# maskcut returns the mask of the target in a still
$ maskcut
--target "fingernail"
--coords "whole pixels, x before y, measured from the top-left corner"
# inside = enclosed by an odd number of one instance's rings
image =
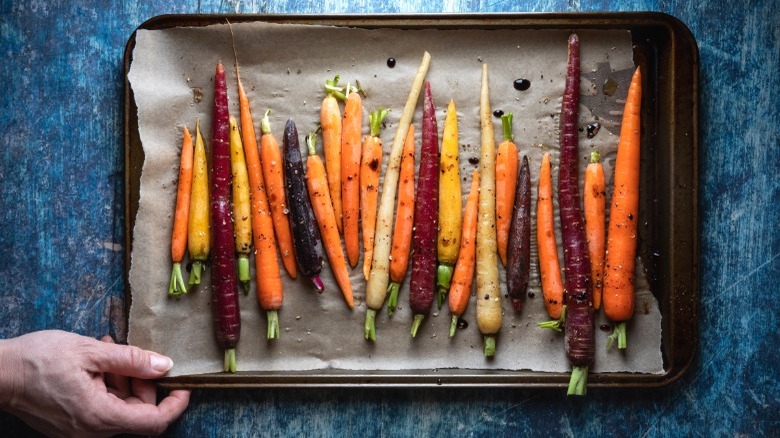
[[[170,370],[173,366],[173,362],[170,358],[163,356],[152,354],[151,357],[151,367],[155,370],[159,372],[166,372]]]

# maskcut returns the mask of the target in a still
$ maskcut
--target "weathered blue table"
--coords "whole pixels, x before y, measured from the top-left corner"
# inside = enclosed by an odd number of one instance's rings
[[[3,2],[0,8],[0,83],[4,84],[0,99],[0,274],[0,337],[10,337],[45,328],[61,328],[92,336],[124,333],[124,188],[122,59],[125,42],[138,24],[155,15],[173,13],[338,13],[578,11],[654,10],[668,13],[687,23],[698,41],[701,55],[700,172],[700,351],[689,373],[665,388],[648,390],[591,390],[585,401],[566,401],[561,390],[463,390],[363,389],[195,391],[189,411],[167,433],[174,436],[295,435],[372,436],[427,435],[669,435],[674,436],[773,435],[780,429],[778,305],[773,299],[780,272],[780,239],[776,231],[780,220],[780,104],[780,59],[780,3],[771,0],[748,2],[589,1],[447,2],[443,10],[436,2],[325,2],[307,1],[267,2],[215,1],[177,2],[173,1],[108,3],[97,1]],[[18,419],[0,414],[0,436],[15,436],[31,433]]]

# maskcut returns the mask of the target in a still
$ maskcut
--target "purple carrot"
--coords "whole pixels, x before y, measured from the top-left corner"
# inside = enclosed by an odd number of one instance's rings
[[[594,312],[592,300],[591,268],[579,193],[578,113],[580,96],[580,63],[579,40],[576,34],[571,34],[568,43],[568,64],[561,112],[560,129],[560,163],[558,193],[560,208],[560,218],[564,248],[565,296],[565,344],[567,357],[573,366],[568,395],[585,395],[588,368],[594,357]]]
[[[518,173],[513,212],[511,220],[508,244],[506,274],[507,290],[515,311],[520,313],[529,282],[530,263],[531,209],[531,186],[528,156],[523,156],[522,163]]]
[[[419,326],[431,307],[436,289],[437,258],[436,249],[436,242],[438,230],[439,144],[435,111],[430,88],[430,83],[426,81],[424,85],[425,90],[423,107],[422,142],[418,176],[417,199],[415,205],[412,250],[412,269],[410,283],[410,306],[414,316],[411,334],[415,336]]]
[[[324,285],[320,277],[323,260],[323,254],[318,226],[311,207],[300,148],[298,131],[292,119],[288,119],[284,130],[283,141],[283,150],[285,189],[296,259],[299,267],[304,276],[310,278],[319,293],[324,292]]]
[[[241,326],[238,295],[235,252],[234,247],[234,232],[230,194],[231,190],[231,172],[229,138],[229,115],[225,72],[222,64],[218,63],[216,68],[212,135],[211,184],[211,215],[212,237],[211,250],[212,264],[211,271],[212,304],[217,339],[219,346],[225,350],[225,371],[236,372],[235,349],[239,340]]]

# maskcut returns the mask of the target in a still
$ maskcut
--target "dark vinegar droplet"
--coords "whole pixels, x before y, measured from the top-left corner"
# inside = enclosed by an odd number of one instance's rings
[[[390,68],[394,68],[396,64],[396,59],[391,57],[387,59],[387,66]]]
[[[457,328],[462,330],[467,328],[469,324],[468,323],[467,321],[461,318],[458,318],[457,323]]]
[[[601,126],[599,122],[595,122],[588,125],[587,126],[587,138],[591,139],[592,138],[596,136],[599,131]]]
[[[534,298],[535,297],[535,293],[533,292],[528,292],[527,296],[530,298]]]
[[[470,164],[475,165],[479,164],[479,160],[480,161],[478,157],[473,156],[468,159],[468,160]]]
[[[608,324],[604,324],[600,325],[600,330],[605,332],[609,332],[611,329],[610,325]]]
[[[531,85],[531,81],[524,78],[519,78],[521,79],[516,79],[513,84],[515,89],[520,91],[524,91],[529,89]]]
[[[493,114],[495,117],[499,118],[504,115],[504,113],[503,111],[499,109],[494,111]]]

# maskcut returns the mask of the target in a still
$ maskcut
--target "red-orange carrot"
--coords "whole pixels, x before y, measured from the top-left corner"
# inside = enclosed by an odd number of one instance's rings
[[[342,161],[342,198],[344,241],[350,266],[355,267],[359,257],[359,187],[361,150],[360,146],[362,133],[362,100],[358,92],[354,91],[348,94],[342,125],[341,157]]]
[[[338,87],[339,75],[337,75],[331,80],[326,80],[325,90],[326,94],[321,106],[320,119],[328,183],[337,226],[339,233],[343,233],[341,190],[341,153],[342,117],[337,98],[345,101],[344,88]]]
[[[383,149],[382,141],[379,135],[382,122],[389,111],[379,107],[379,110],[369,113],[370,134],[364,138],[360,170],[360,212],[364,254],[363,270],[366,281],[369,275],[373,253],[379,186]]]
[[[551,180],[551,169],[549,153],[544,153],[539,178],[537,204],[537,245],[540,274],[545,306],[551,319],[556,320],[557,325],[549,327],[560,331],[561,310],[563,305],[563,283],[561,273],[558,250],[555,234],[552,181]],[[547,326],[539,324],[543,327]]]
[[[610,344],[616,340],[620,349],[626,348],[626,329],[625,322],[632,317],[634,306],[634,277],[639,197],[640,123],[640,115],[642,91],[641,73],[638,67],[631,81],[625,106],[614,173],[614,187],[611,200],[605,268],[604,286],[602,298],[605,317],[616,323],[614,332],[610,337]]]
[[[414,176],[415,172],[415,153],[414,126],[410,125],[404,144],[403,155],[399,177],[398,196],[396,211],[396,220],[392,240],[392,244],[390,256],[390,277],[391,283],[388,289],[389,296],[388,301],[388,313],[391,317],[397,305],[398,292],[407,272],[414,224],[415,186]]]
[[[352,288],[350,281],[349,274],[341,244],[340,236],[337,229],[335,215],[330,197],[324,163],[316,153],[316,135],[310,132],[306,139],[308,152],[306,175],[308,193],[324,247],[328,256],[329,263],[347,304],[350,309],[354,308],[354,302]]]
[[[273,220],[273,226],[285,269],[293,280],[297,275],[297,269],[290,225],[288,217],[289,212],[286,200],[282,157],[278,142],[272,132],[268,115],[271,110],[267,110],[261,122],[261,138],[260,151],[263,176],[266,184],[269,203]]]
[[[512,125],[513,116],[510,112],[501,116],[504,139],[497,147],[496,158],[496,236],[499,255],[503,264],[507,265],[507,248],[512,217],[517,180],[519,162],[517,145],[513,142]]]
[[[605,213],[606,195],[605,178],[598,151],[593,151],[590,156],[590,162],[586,169],[583,192],[584,199],[583,203],[584,209],[586,233],[591,262],[594,310],[600,308],[603,283],[605,252]]]
[[[177,196],[171,242],[171,254],[173,266],[168,292],[168,296],[179,296],[187,292],[181,269],[181,264],[187,245],[188,222],[192,184],[194,150],[192,138],[187,128],[185,126],[181,152]]]
[[[468,196],[462,224],[462,231],[458,259],[456,263],[449,292],[448,302],[451,315],[450,337],[454,336],[459,318],[466,310],[471,292],[475,266],[476,252],[477,214],[479,188],[479,170],[473,170],[471,188]]]
[[[248,98],[245,92],[236,65],[242,136],[250,188],[251,210],[251,219],[255,257],[255,265],[258,300],[262,309],[266,311],[267,319],[267,339],[277,339],[280,332],[279,328],[278,313],[283,301],[283,291],[278,260],[276,253],[276,240],[262,170],[256,135]]]

